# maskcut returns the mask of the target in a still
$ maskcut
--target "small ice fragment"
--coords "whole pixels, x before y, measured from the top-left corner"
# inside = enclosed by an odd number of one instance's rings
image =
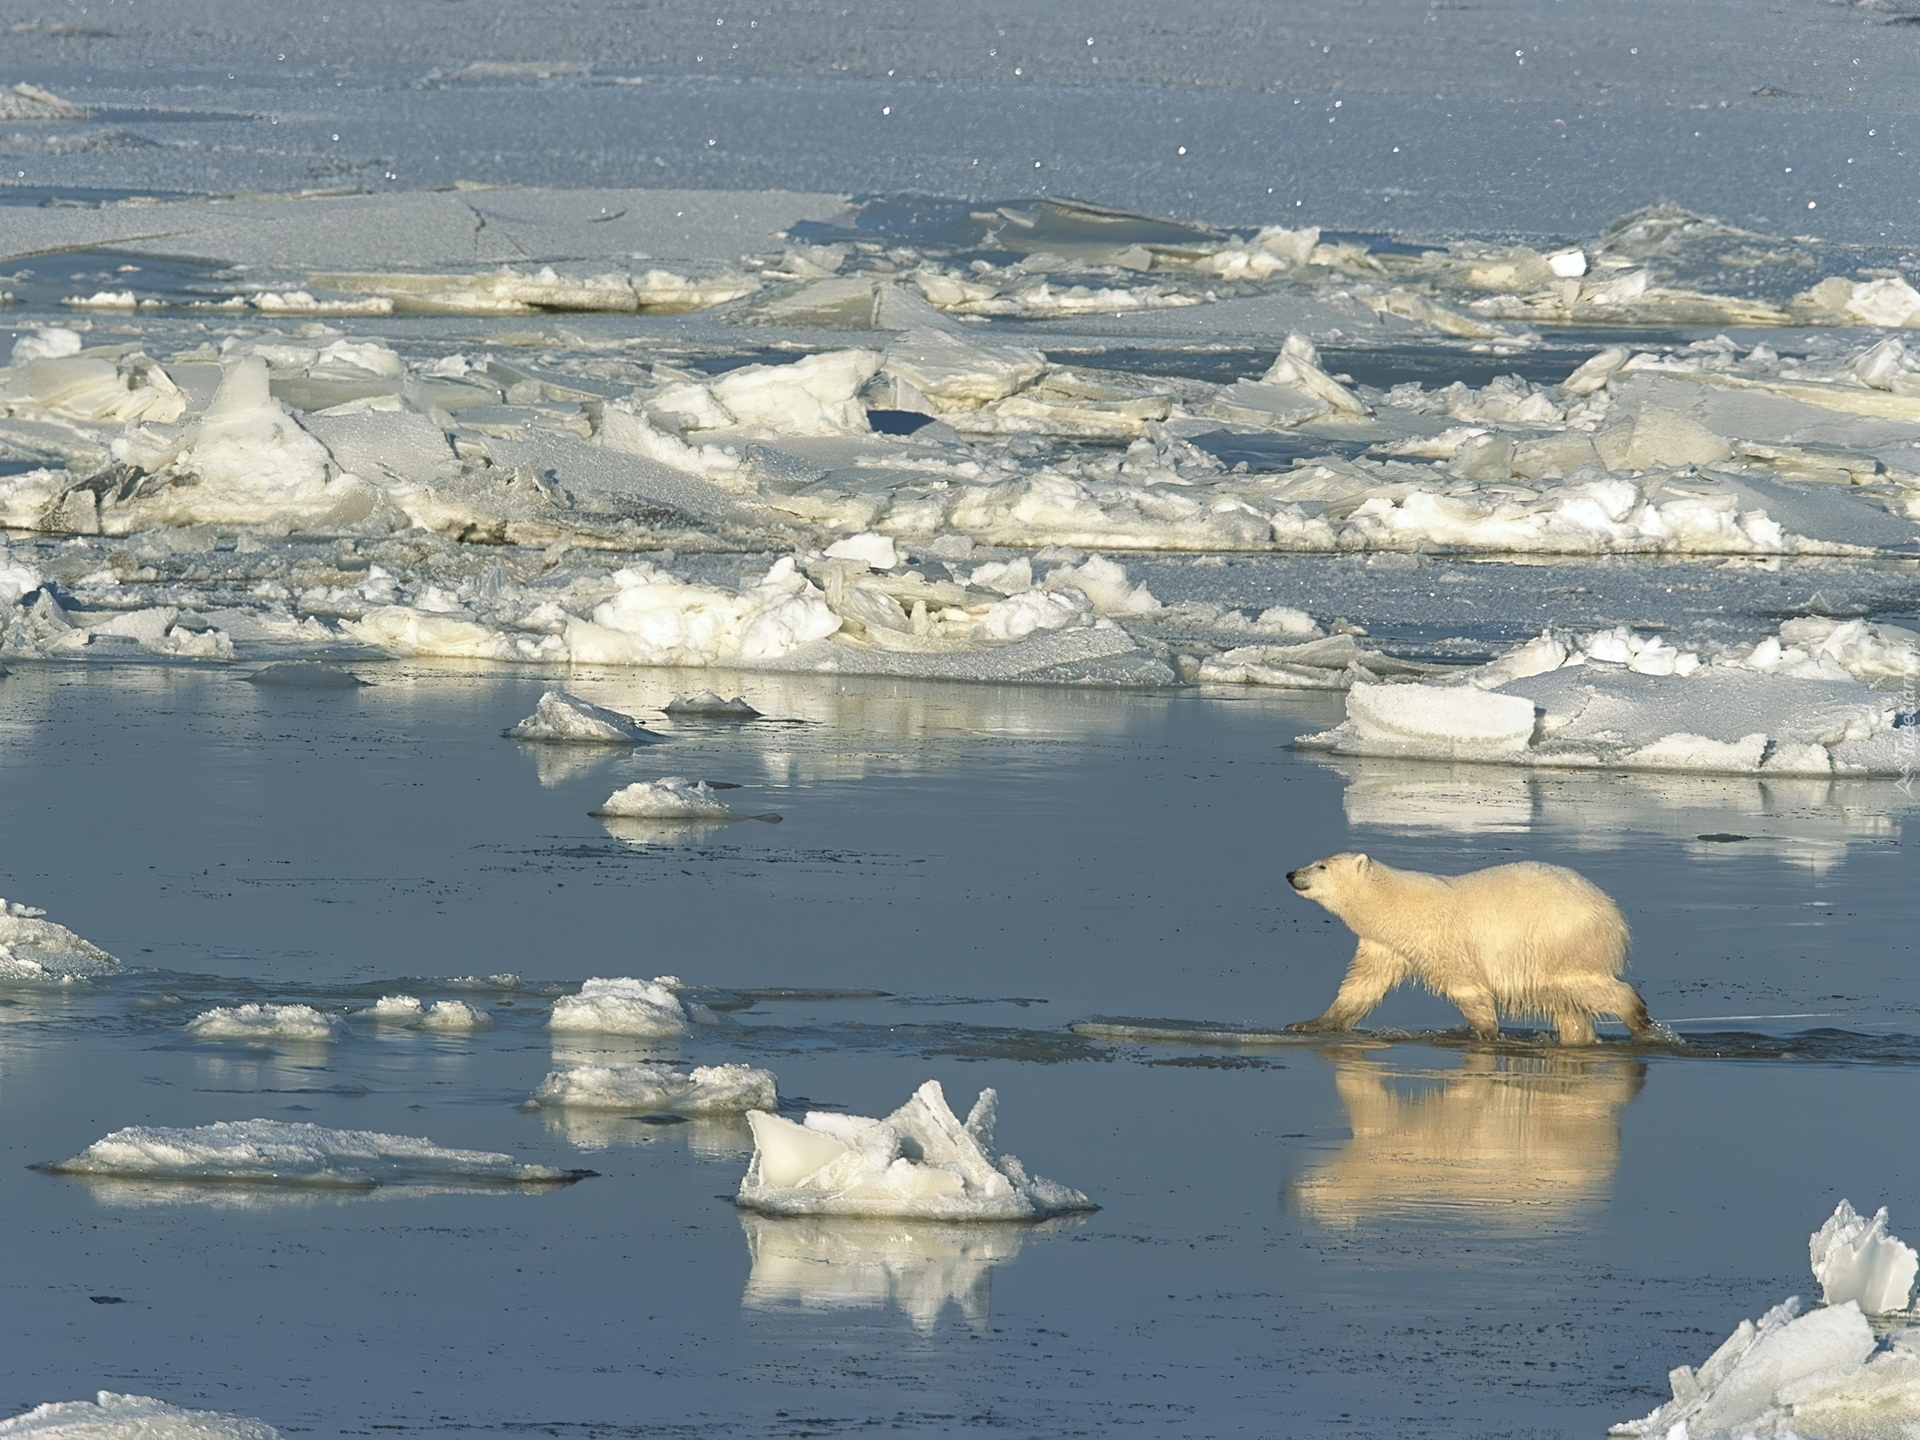
[[[672,718],[690,718],[732,720],[748,720],[759,718],[761,713],[742,698],[723,699],[710,689],[697,694],[674,697],[665,708],[665,713]]]
[[[423,1002],[415,996],[399,994],[381,997],[373,1006],[359,1012],[383,1023],[410,1024],[418,1020],[424,1012]]]
[[[1547,255],[1546,260],[1549,268],[1556,277],[1567,279],[1579,278],[1587,274],[1588,260],[1583,250],[1578,247],[1573,247]]]
[[[341,1021],[306,1004],[265,1004],[250,1002],[234,1007],[215,1007],[186,1023],[185,1032],[198,1039],[285,1040],[327,1042],[340,1038]]]
[[[548,691],[542,695],[534,713],[503,732],[507,738],[536,742],[602,744],[633,744],[661,738],[644,729],[624,714],[599,707],[563,691]]]
[[[99,1391],[94,1401],[51,1402],[0,1422],[0,1436],[7,1440],[150,1440],[281,1440],[277,1429],[259,1420],[216,1411],[183,1409],[149,1397]]]
[[[59,326],[48,326],[36,332],[23,333],[12,346],[10,364],[15,367],[21,367],[35,360],[67,358],[78,354],[83,346],[82,336],[71,329]]]
[[[471,1033],[493,1029],[493,1020],[484,1012],[459,1000],[442,1000],[434,1003],[419,1020],[418,1029],[443,1033]]]
[[[0,899],[0,982],[70,982],[115,973],[124,968],[119,960],[61,925],[44,919],[44,910]]]
[[[725,820],[745,818],[722,802],[705,782],[694,782],[682,777],[665,777],[655,782],[639,782],[615,792],[594,812],[596,816],[664,820]]]
[[[854,561],[862,563],[875,570],[891,570],[900,562],[893,538],[868,531],[844,538],[827,547],[824,553],[828,558]]]
[[[445,1180],[550,1183],[572,1181],[587,1173],[520,1163],[507,1154],[443,1148],[425,1139],[365,1131],[331,1129],[312,1124],[257,1119],[187,1128],[129,1127],[106,1136],[72,1159],[44,1167],[53,1173],[147,1179],[244,1182],[286,1185],[365,1187]]]
[[[361,687],[367,683],[337,665],[322,661],[292,661],[268,665],[247,677],[250,683],[261,687],[298,689],[345,689]]]
[[[1908,1309],[1920,1260],[1920,1254],[1887,1232],[1888,1210],[1883,1205],[1870,1222],[1859,1215],[1844,1198],[1824,1225],[1809,1238],[1810,1258],[1814,1277],[1821,1283],[1826,1304],[1835,1305],[1852,1300],[1867,1314],[1891,1313]]]
[[[1084,1194],[1027,1173],[1015,1157],[1002,1155],[997,1162],[988,1159],[983,1145],[990,1143],[994,1102],[985,1091],[965,1126],[951,1112],[938,1081],[929,1080],[903,1107],[881,1120],[810,1111],[802,1125],[763,1111],[749,1112],[756,1150],[735,1200],[740,1207],[768,1214],[853,1216],[953,1220],[1031,1220],[1095,1208]]]
[[[671,987],[673,977],[660,977],[652,981],[626,977],[588,979],[578,994],[561,998],[554,1003],[548,1028],[557,1032],[596,1033],[641,1036],[671,1036],[685,1033],[690,1028],[685,1009]]]
[[[738,1064],[698,1067],[687,1074],[662,1065],[638,1064],[607,1066],[585,1065],[550,1072],[532,1095],[538,1105],[703,1116],[774,1110],[777,1105],[776,1077],[769,1071]]]

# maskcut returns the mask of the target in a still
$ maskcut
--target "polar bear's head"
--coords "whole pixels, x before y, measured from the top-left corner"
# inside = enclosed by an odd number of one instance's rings
[[[1351,893],[1357,884],[1367,879],[1373,868],[1372,860],[1365,853],[1341,853],[1317,861],[1288,873],[1286,877],[1294,889],[1302,895],[1338,913],[1342,900]]]

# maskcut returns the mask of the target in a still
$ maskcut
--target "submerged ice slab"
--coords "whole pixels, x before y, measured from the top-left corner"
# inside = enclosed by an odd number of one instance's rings
[[[1821,1284],[1825,1301],[1830,1306],[1852,1301],[1869,1315],[1908,1310],[1920,1261],[1920,1254],[1887,1232],[1888,1210],[1883,1206],[1870,1221],[1858,1215],[1844,1198],[1826,1223],[1810,1237],[1810,1260],[1815,1279]]]
[[[341,1038],[344,1028],[339,1018],[305,1004],[278,1004],[250,1002],[235,1007],[216,1007],[187,1022],[186,1033],[198,1039],[265,1040],[328,1042]]]
[[[532,1099],[537,1105],[668,1113],[690,1116],[739,1114],[751,1111],[774,1111],[777,1106],[776,1077],[769,1071],[736,1063],[698,1067],[689,1072],[648,1064],[603,1066],[581,1065],[550,1072],[533,1093]]]
[[[564,691],[548,691],[541,696],[534,714],[522,720],[504,732],[507,738],[525,741],[583,744],[635,744],[662,738],[646,730],[624,714],[596,706]]]
[[[73,1158],[47,1167],[53,1173],[122,1178],[309,1186],[370,1187],[425,1182],[560,1183],[580,1178],[582,1173],[522,1163],[505,1154],[444,1148],[425,1139],[269,1120],[249,1120],[182,1129],[133,1127],[112,1133]]]
[[[994,1090],[983,1090],[964,1126],[953,1114],[938,1082],[929,1080],[901,1108],[882,1120],[811,1111],[800,1124],[759,1110],[749,1114],[756,1150],[735,1200],[740,1207],[769,1215],[884,1217],[927,1220],[1031,1220],[1096,1208],[1084,1194],[1040,1177],[1029,1177],[1020,1162],[1009,1154],[989,1160],[997,1099]]]
[[[149,1397],[99,1391],[94,1401],[51,1402],[0,1422],[0,1436],[8,1440],[169,1440],[279,1440],[279,1431],[262,1421],[223,1412],[183,1409]]]
[[[0,899],[0,983],[67,982],[90,979],[118,972],[124,967],[118,959],[63,926],[45,919],[45,910]]]
[[[660,977],[652,981],[628,977],[588,978],[578,994],[559,998],[554,1004],[548,1028],[556,1032],[589,1033],[632,1036],[664,1037],[685,1034],[689,1027],[688,1012],[674,991],[679,983],[676,977]]]

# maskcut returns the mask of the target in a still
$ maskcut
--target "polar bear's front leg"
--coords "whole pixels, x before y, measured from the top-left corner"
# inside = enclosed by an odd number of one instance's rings
[[[1361,939],[1347,973],[1331,1005],[1317,1018],[1287,1026],[1290,1031],[1309,1033],[1348,1030],[1372,1011],[1390,989],[1406,977],[1408,970],[1405,960],[1396,952],[1369,940]]]

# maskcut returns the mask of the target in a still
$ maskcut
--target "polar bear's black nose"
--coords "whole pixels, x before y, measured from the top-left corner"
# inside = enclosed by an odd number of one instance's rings
[[[1302,872],[1298,870],[1287,873],[1285,879],[1297,890],[1304,888],[1301,878]]]

